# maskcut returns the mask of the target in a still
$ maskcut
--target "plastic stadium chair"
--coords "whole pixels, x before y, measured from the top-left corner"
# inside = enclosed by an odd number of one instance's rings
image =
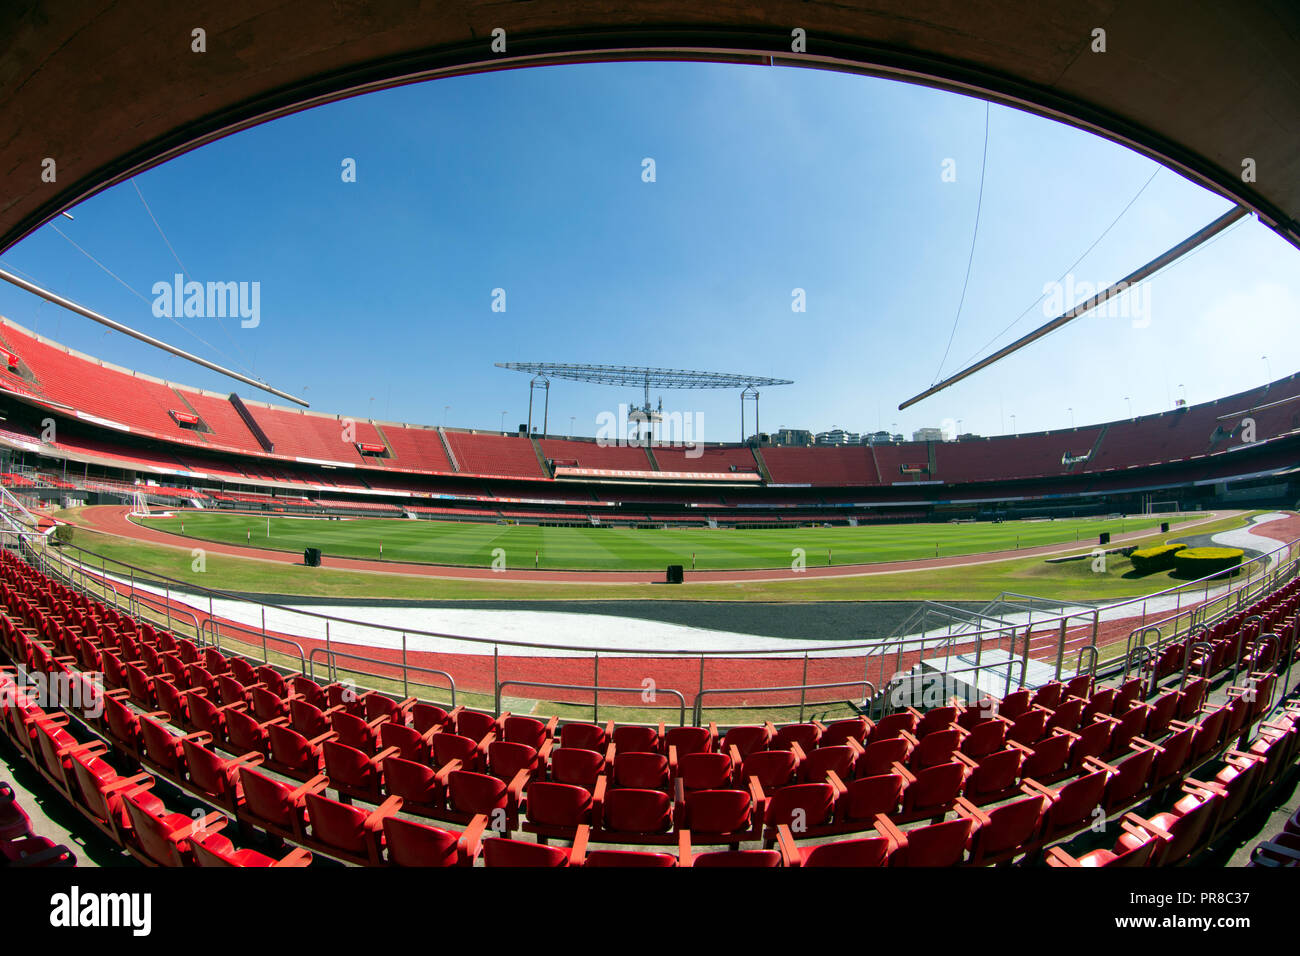
[[[965,755],[977,761],[990,754],[1006,749],[1006,734],[1009,727],[1005,721],[994,719],[979,721],[966,730],[959,749]]]
[[[1110,775],[1106,770],[1098,770],[1079,777],[1057,789],[1051,788],[1032,778],[1024,779],[1024,786],[1048,799],[1050,805],[1045,818],[1043,836],[1044,842],[1052,842],[1074,833],[1088,826],[1096,819]]]
[[[613,730],[611,740],[618,751],[635,752],[664,752],[663,744],[664,726],[662,721],[657,728],[632,725],[621,725]]]
[[[434,735],[431,741],[434,757],[433,764],[442,767],[454,760],[460,761],[464,769],[477,771],[485,767],[488,748],[495,737],[491,732],[481,740],[477,740],[457,734],[443,732]]]
[[[322,793],[328,784],[328,778],[321,775],[294,788],[247,766],[241,766],[238,771],[245,801],[239,810],[239,818],[258,828],[283,839],[302,842],[305,837],[307,820],[306,795]]]
[[[530,783],[525,791],[526,819],[522,825],[523,831],[538,835],[538,842],[545,843],[548,838],[572,839],[580,826],[592,824],[593,792],[582,787],[563,783],[535,780]],[[602,777],[594,789],[603,799],[606,785]]]
[[[203,799],[232,813],[237,813],[243,802],[243,792],[239,777],[239,767],[253,767],[262,763],[264,758],[261,754],[249,753],[233,758],[223,758],[200,742],[198,735],[192,735],[182,740],[189,784]]]
[[[540,750],[553,739],[558,722],[558,717],[553,717],[545,723],[532,717],[511,715],[506,717],[502,723],[503,731],[501,735],[502,740],[508,743],[525,745],[536,751]]]
[[[437,813],[440,819],[468,824],[476,815],[483,814],[488,816],[494,830],[508,834],[519,827],[519,809],[529,777],[528,771],[521,771],[508,783],[491,775],[461,770],[452,770],[448,776],[445,807]]]
[[[691,753],[712,752],[717,749],[718,735],[716,724],[710,723],[707,728],[695,727],[677,727],[668,729],[663,735],[663,748],[675,747],[679,758]]]
[[[549,775],[552,781],[582,787],[588,790],[594,789],[597,779],[608,770],[606,756],[601,752],[574,747],[563,746],[550,753]]]
[[[1184,797],[1175,804],[1171,811],[1159,813],[1147,820],[1133,813],[1126,814],[1124,819],[1156,838],[1159,845],[1153,854],[1153,864],[1159,866],[1172,866],[1185,864],[1202,844],[1202,837],[1211,826],[1224,798],[1217,793],[1188,784],[1183,786]],[[1134,848],[1139,838],[1128,832],[1119,840],[1126,850]]]
[[[1086,758],[1085,767],[1089,770],[1107,772],[1110,776],[1102,803],[1103,810],[1109,815],[1136,802],[1149,792],[1157,750],[1153,747],[1134,741],[1131,745],[1132,753],[1128,758],[1116,764],[1109,764],[1093,758]]]
[[[220,813],[208,814],[199,819],[183,813],[167,813],[165,808],[157,807],[157,799],[142,787],[124,795],[124,802],[132,823],[134,838],[128,849],[146,865],[172,867],[193,865],[193,856],[189,842],[192,834],[205,832],[206,828],[226,818]]]
[[[725,753],[697,753],[686,755],[678,759],[675,764],[670,764],[670,773],[687,791],[698,790],[729,789],[736,781],[735,764],[730,756]]]
[[[894,867],[946,867],[958,865],[964,861],[965,852],[978,825],[976,821],[968,817],[959,817],[954,820],[927,825],[904,832],[883,816],[877,819],[876,829],[880,836],[891,840],[896,846],[889,858],[889,866]]]
[[[311,864],[313,858],[310,851],[302,848],[294,848],[279,860],[252,849],[236,849],[231,841],[219,832],[226,823],[222,820],[208,826],[203,833],[193,833],[188,843],[196,866],[215,868],[276,867],[305,867]]]
[[[484,840],[482,844],[482,853],[486,867],[568,867],[570,860],[571,851],[530,842],[497,837]]]
[[[953,758],[967,766],[969,772],[963,788],[963,794],[976,804],[992,802],[1008,798],[1018,791],[1025,757],[1023,748],[1011,747],[989,754],[976,761],[961,753],[955,754]]]
[[[1030,777],[1045,782],[1052,782],[1069,774],[1068,761],[1075,739],[1068,731],[1057,730],[1039,739],[1032,747],[1013,740],[1008,741],[1010,746],[1021,751],[1026,756],[1021,771],[1023,777]]]
[[[869,734],[868,721],[862,717],[857,717],[834,721],[827,726],[814,720],[813,724],[821,730],[821,746],[828,746],[844,744],[850,739],[854,739],[859,745],[864,745]]]
[[[967,765],[955,760],[948,763],[939,764],[914,772],[900,764],[895,765],[894,772],[903,778],[904,785],[901,820],[908,821],[931,817],[936,823],[952,808],[961,792],[969,770]]]
[[[500,718],[481,712],[464,709],[458,709],[455,720],[455,733],[479,741],[490,733],[500,737],[505,720],[511,715],[505,714]]]
[[[378,804],[382,799],[383,768],[385,760],[397,754],[397,748],[389,748],[372,757],[362,751],[333,740],[328,740],[321,744],[325,767],[324,771],[329,778],[331,787],[338,792],[340,801],[348,803],[354,798]]]
[[[837,804],[837,822],[843,831],[852,832],[872,827],[877,815],[884,814],[891,817],[901,814],[901,802],[906,780],[901,774],[891,773],[852,780],[846,784],[846,793],[842,795]]]
[[[806,754],[822,746],[844,746],[848,740],[842,740],[837,743],[823,745],[821,738],[823,734],[821,725],[815,722],[788,724],[775,731],[772,736],[771,749],[788,749],[793,744],[798,744]]]
[[[960,714],[961,708],[954,705],[946,705],[931,709],[923,714],[914,708],[907,708],[916,720],[915,727],[910,732],[917,738],[924,738],[937,731],[946,731],[955,726]]]
[[[877,775],[890,772],[896,763],[905,763],[910,754],[912,745],[907,738],[898,736],[876,740],[867,744],[855,763],[855,774],[860,777]]]
[[[727,868],[773,868],[783,865],[781,853],[776,850],[757,849],[741,850],[716,850],[699,853],[693,851],[690,830],[684,829],[678,832],[678,865],[682,867]]]
[[[1026,796],[989,809],[982,809],[960,797],[956,803],[957,813],[974,821],[977,826],[970,844],[970,864],[975,865],[1009,864],[1013,859],[1036,849],[1037,837],[1041,830],[1047,802],[1046,798],[1025,786],[1022,791]]]
[[[782,824],[788,825],[799,838],[835,832],[834,821],[838,800],[846,791],[833,775],[824,783],[796,784],[782,788],[770,794],[765,794],[760,786],[755,792],[756,802],[765,805],[763,838],[765,847],[771,849],[777,838],[777,828]]]
[[[653,852],[603,849],[593,850],[588,849],[590,834],[589,828],[583,825],[577,832],[570,854],[570,866],[605,867],[671,868],[678,866],[678,859],[670,854],[661,852]]]
[[[628,843],[660,843],[673,841],[673,803],[667,794],[657,790],[624,788],[607,790],[602,802],[598,793],[593,799],[593,820],[597,839],[605,842]]]
[[[266,769],[303,781],[311,779],[323,770],[322,744],[335,738],[335,734],[331,731],[313,739],[309,739],[286,724],[272,721],[268,727],[269,751],[265,758]]]
[[[410,710],[411,727],[422,734],[435,729],[442,731],[454,732],[455,721],[459,708],[449,712],[435,705],[426,703],[415,703]]]
[[[1113,850],[1099,849],[1092,850],[1077,858],[1073,857],[1061,847],[1051,847],[1046,852],[1046,864],[1051,867],[1145,867],[1151,865],[1152,856],[1158,845],[1156,839],[1149,833],[1126,820],[1121,820],[1120,825],[1125,835],[1133,838],[1128,845],[1118,842]]]
[[[671,780],[671,766],[669,758],[660,753],[622,752],[615,750],[611,785],[618,788],[651,789],[668,791]]]
[[[790,750],[795,755],[798,767],[797,782],[820,782],[826,780],[828,773],[834,772],[843,780],[850,780],[854,778],[856,761],[862,749],[858,744],[822,747],[807,751],[796,741],[791,741]]]
[[[755,790],[742,790],[728,789],[687,791],[679,784],[674,817],[679,828],[689,829],[695,836],[696,842],[719,844],[725,843],[738,851],[740,842],[760,839],[762,832],[762,805]]]
[[[884,836],[837,841],[816,845],[799,845],[789,827],[783,825],[778,828],[778,842],[783,863],[786,867],[882,867],[890,865],[891,856],[899,846],[892,837]]]
[[[529,744],[495,740],[488,747],[487,767],[489,773],[503,780],[512,780],[520,771],[526,771],[529,777],[539,775],[541,768],[547,764],[551,752],[552,740],[543,740],[540,752]]]
[[[380,725],[379,730],[380,747],[384,749],[396,747],[401,758],[418,762],[429,763],[433,760],[432,738],[441,730],[436,726],[422,732],[404,724],[390,721]]]
[[[730,728],[723,738],[719,749],[735,758],[733,747],[742,759],[753,752],[768,750],[775,734],[771,725],[766,724],[761,726],[738,726]],[[692,753],[710,752],[712,748],[706,750],[699,749],[688,751]]]
[[[404,867],[433,867],[472,866],[474,861],[469,848],[481,842],[482,830],[486,823],[486,817],[476,817],[464,835],[396,816],[385,816],[382,823],[385,838],[386,860],[390,865]]]
[[[604,725],[577,722],[564,724],[560,729],[560,748],[575,748],[584,750],[604,752],[612,741],[615,724],[611,721]],[[657,749],[657,742],[647,749]]]
[[[373,810],[358,808],[329,799],[316,792],[308,792],[305,797],[310,825],[310,843],[328,855],[362,865],[378,866],[383,863],[383,821],[397,812],[402,806],[401,797],[390,797]]]
[[[395,755],[387,758],[383,765],[384,793],[390,796],[401,796],[404,801],[404,813],[438,818],[446,805],[446,789],[450,774],[462,766],[460,761],[454,760],[437,770],[427,764],[409,761]]]

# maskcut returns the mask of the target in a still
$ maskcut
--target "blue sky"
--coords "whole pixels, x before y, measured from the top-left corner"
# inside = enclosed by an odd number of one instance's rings
[[[762,426],[911,430],[946,423],[984,435],[1028,431],[1114,419],[1144,413],[1229,394],[1300,369],[1300,253],[1257,222],[1247,221],[1151,281],[1147,311],[1115,317],[1091,315],[934,398],[898,413],[899,402],[1049,318],[1040,305],[1008,327],[1142,194],[1073,272],[1074,282],[1111,283],[1228,209],[1228,203],[1131,151],[1077,130],[999,106],[991,106],[982,207],[965,303],[953,334],[979,198],[986,106],[979,100],[894,82],[804,69],[705,64],[621,63],[520,70],[441,80],[346,100],[239,133],[138,176],[136,183],[188,273],[196,280],[261,282],[261,323],[248,330],[232,319],[154,317],[151,287],[181,271],[130,182],[98,195],[53,224],[136,291],[129,291],[47,226],[4,255],[5,266],[126,323],[305,397],[322,412],[490,429],[525,421],[528,379],[492,363],[537,360],[679,367],[777,376],[796,383],[762,391]],[[0,313],[73,347],[180,383],[274,399],[91,323],[7,285],[0,289]],[[551,389],[551,431],[593,435],[599,413],[640,397],[637,391],[558,382]],[[737,441],[741,432],[736,392],[663,392],[665,409],[697,414],[706,440]],[[342,182],[343,158],[356,159],[357,182]],[[806,290],[806,313],[790,309],[795,288]],[[506,290],[506,312],[490,308],[496,287]],[[655,160],[656,182],[641,179],[645,157]],[[955,162],[956,181],[944,182],[945,159]]]

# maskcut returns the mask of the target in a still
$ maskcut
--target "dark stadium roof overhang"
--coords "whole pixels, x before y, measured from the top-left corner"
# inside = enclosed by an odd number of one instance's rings
[[[1261,220],[1300,246],[1300,7],[1289,0],[1148,0],[1007,0],[1001,4],[823,0],[621,0],[617,3],[413,0],[371,5],[283,0],[195,0],[182,4],[82,0],[17,0],[0,8],[0,92],[7,134],[0,143],[0,251],[89,195],[161,161],[245,126],[339,97],[425,77],[587,59],[700,59],[799,65],[879,74],[972,93],[1060,119],[1126,144],[1259,213]],[[206,30],[206,53],[191,52],[191,30]],[[794,29],[806,31],[806,54],[790,52]],[[1106,53],[1089,49],[1096,28],[1106,30]],[[57,161],[57,181],[41,179],[44,158]],[[506,53],[492,52],[493,30],[505,30]],[[1243,161],[1254,160],[1256,181],[1243,181]]]

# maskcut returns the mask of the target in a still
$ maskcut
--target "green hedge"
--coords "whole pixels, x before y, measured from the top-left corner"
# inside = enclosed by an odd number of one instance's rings
[[[1129,556],[1135,570],[1141,573],[1149,573],[1173,568],[1176,553],[1188,547],[1182,543],[1172,543],[1135,550]]]
[[[1174,567],[1177,574],[1190,578],[1197,579],[1220,573],[1226,573],[1240,565],[1244,557],[1243,549],[1220,547],[1199,547],[1183,549],[1174,555]]]

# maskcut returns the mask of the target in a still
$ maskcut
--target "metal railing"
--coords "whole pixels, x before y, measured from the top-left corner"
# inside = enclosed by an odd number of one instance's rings
[[[693,719],[698,726],[703,721],[703,698],[709,695],[755,693],[771,693],[799,691],[801,695],[799,705],[799,722],[803,723],[807,705],[806,698],[806,691],[853,686],[859,686],[871,689],[869,694],[864,693],[861,710],[865,710],[876,696],[876,685],[867,679],[815,684],[803,684],[788,686],[769,686],[746,688],[705,688],[697,692],[693,709]],[[779,705],[762,704],[760,705],[732,705],[729,709],[779,709]]]
[[[643,695],[646,691],[644,687],[618,687],[595,685],[566,684],[508,679],[497,682],[494,697],[494,712],[499,716],[502,712],[502,687],[513,686],[575,691],[591,691],[592,697],[593,723],[599,723],[599,692],[622,693]],[[663,693],[675,696],[679,703],[679,726],[685,726],[686,701],[685,695],[676,689],[655,687],[654,694]]]
[[[421,685],[412,675],[435,674],[444,677],[453,696],[459,691],[452,664],[444,671],[411,654],[493,656],[492,695],[499,698],[500,686],[547,686],[535,681],[502,680],[498,665],[502,652],[562,651],[567,659],[587,660],[597,669],[601,658],[675,661],[698,660],[698,688],[691,710],[697,720],[704,719],[704,700],[728,689],[709,687],[705,675],[709,661],[790,660],[794,669],[803,658],[802,682],[778,681],[748,691],[791,696],[765,705],[773,710],[806,705],[808,693],[834,686],[870,686],[873,697],[903,671],[905,657],[913,667],[932,650],[966,648],[976,662],[951,673],[973,673],[976,683],[984,671],[997,668],[1008,693],[1025,684],[1030,663],[1046,665],[1058,678],[1068,675],[1068,655],[1075,655],[1075,673],[1080,671],[1084,652],[1091,654],[1090,674],[1103,669],[1109,648],[1123,647],[1122,667],[1130,667],[1135,640],[1151,656],[1168,643],[1241,609],[1297,575],[1297,539],[1244,563],[1230,580],[1217,575],[1099,607],[1035,619],[1031,606],[1025,624],[1006,624],[956,636],[928,636],[801,646],[700,649],[589,646],[492,638],[376,623],[294,607],[182,581],[69,543],[54,547],[33,527],[31,514],[7,492],[0,496],[1,538],[46,574],[112,605],[169,626],[191,628],[198,644],[239,643],[241,652],[292,670],[311,675],[319,658],[333,672],[336,658],[366,665],[346,669],[361,676]],[[808,681],[808,663],[833,658],[849,666],[862,661],[862,678],[831,683]],[[357,635],[370,636],[372,645],[392,646],[395,659],[338,650],[340,635],[350,649],[358,643]],[[1091,639],[1075,652],[1066,638],[1074,620],[1091,617]],[[1138,621],[1123,637],[1106,638],[1103,626],[1118,620]],[[590,685],[552,685],[554,689],[601,691],[599,677]],[[891,656],[896,664],[894,675],[885,673]],[[1008,655],[985,660],[995,649]],[[257,617],[257,625],[232,616]],[[1157,635],[1154,648],[1145,645],[1152,633]]]

